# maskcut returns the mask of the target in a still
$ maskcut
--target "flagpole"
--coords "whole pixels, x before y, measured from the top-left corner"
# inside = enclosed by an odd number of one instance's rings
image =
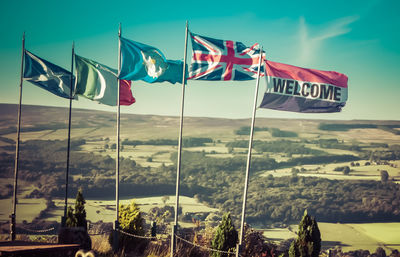
[[[179,194],[181,163],[182,143],[182,139],[184,111],[184,98],[185,94],[186,76],[186,61],[187,55],[188,33],[188,21],[186,21],[185,37],[184,60],[183,67],[182,84],[181,105],[180,122],[180,126],[178,144],[177,168],[176,185],[176,198],[175,211],[174,226],[172,227],[171,244],[171,257],[173,257],[175,253],[176,247],[176,239],[175,235],[177,231],[178,223],[179,200]]]
[[[10,224],[10,235],[11,241],[14,241],[16,237],[16,215],[17,193],[17,184],[19,164],[19,148],[20,138],[21,116],[21,109],[22,97],[23,75],[24,65],[25,43],[25,31],[23,34],[22,40],[22,44],[21,67],[20,79],[19,102],[18,110],[17,133],[17,137],[16,146],[15,159],[14,180],[13,203],[13,208],[12,212],[10,216],[11,219]]]
[[[239,239],[239,243],[236,250],[236,257],[238,257],[239,256],[242,249],[243,240],[244,234],[244,230],[245,214],[247,197],[248,185],[249,174],[251,165],[251,157],[253,140],[254,128],[256,113],[257,105],[257,101],[259,85],[260,72],[262,60],[263,53],[263,49],[261,46],[260,54],[258,70],[256,84],[254,99],[251,128],[249,142],[247,161],[245,183],[243,197],[243,201],[241,219],[241,227]]]
[[[116,209],[114,225],[113,238],[113,247],[114,253],[118,251],[118,238],[119,220],[118,222],[119,216],[119,171],[120,167],[119,162],[120,152],[120,85],[119,87],[120,80],[118,76],[117,78],[117,126],[116,149],[116,203]],[[121,23],[119,24],[118,41],[118,75],[119,75],[121,68],[121,45],[120,41],[121,37]]]
[[[74,47],[74,41],[72,44],[71,66],[71,74],[70,89],[69,110],[69,119],[68,128],[67,149],[67,162],[66,166],[65,183],[65,194],[64,211],[64,215],[62,218],[61,223],[61,227],[65,227],[66,225],[67,214],[68,200],[68,184],[69,174],[70,154],[70,146],[71,130],[72,110],[72,103],[74,87],[73,79],[74,61],[74,54],[75,56]]]

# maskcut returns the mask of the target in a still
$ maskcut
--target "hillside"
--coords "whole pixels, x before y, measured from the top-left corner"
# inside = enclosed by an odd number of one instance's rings
[[[248,221],[253,224],[290,223],[297,222],[306,208],[320,220],[328,222],[400,222],[400,164],[400,121],[345,121],[269,119],[259,118],[256,122],[248,203]],[[185,117],[181,182],[182,195],[193,197],[210,207],[217,208],[222,211],[230,211],[236,219],[240,215],[248,142],[250,119],[228,119]],[[175,190],[177,141],[179,117],[127,114],[121,116],[121,147],[120,190],[121,197],[130,198],[135,197],[173,195]],[[64,192],[66,157],[66,143],[68,110],[63,108],[36,106],[23,106],[20,163],[20,187],[19,194],[21,198],[63,198]],[[81,186],[89,199],[113,199],[115,192],[115,113],[79,109],[73,110],[72,141],[70,172],[71,198]],[[15,144],[16,105],[1,104],[0,109],[0,175],[1,179],[0,196],[5,199],[11,197]],[[382,171],[387,173],[386,181],[382,180]]]
[[[377,128],[361,129],[357,128],[347,131],[324,131],[317,129],[321,123],[338,124],[367,124],[379,126],[397,126],[396,130],[400,131],[400,121],[383,121],[355,120],[349,121],[278,119],[256,118],[256,127],[272,127],[284,130],[294,131],[305,137],[332,137],[345,140],[356,140],[362,142],[386,142],[400,143],[400,137],[393,137],[393,133]],[[138,139],[147,139],[157,137],[162,138],[166,137],[171,138],[177,137],[179,126],[179,117],[129,114],[123,113],[121,117],[121,138]],[[68,135],[61,133],[67,130],[68,122],[68,108],[22,105],[22,130],[41,131],[46,131],[47,135],[39,134],[42,139],[65,139]],[[83,109],[72,109],[72,137],[76,138],[83,137],[89,138],[108,137],[112,140],[115,136],[116,118],[115,113]],[[184,117],[184,136],[207,136],[220,139],[234,137],[233,131],[241,127],[250,125],[250,119],[228,119],[218,118]],[[9,104],[0,104],[0,135],[11,138],[15,138],[15,129],[17,122],[17,105]],[[21,140],[27,140],[35,138],[33,134],[25,133]]]

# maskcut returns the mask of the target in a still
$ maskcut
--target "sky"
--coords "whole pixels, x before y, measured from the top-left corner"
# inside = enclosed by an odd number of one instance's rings
[[[122,37],[158,47],[168,59],[184,60],[185,22],[189,23],[189,30],[197,34],[219,39],[239,41],[249,46],[258,43],[265,49],[267,59],[297,66],[322,70],[331,70],[346,74],[349,78],[347,104],[340,113],[317,114],[307,114],[261,109],[257,109],[257,117],[350,120],[400,120],[400,88],[398,76],[400,69],[400,1],[395,0],[283,1],[260,1],[256,2],[232,1],[139,1],[135,0],[125,1],[51,1],[47,0],[27,1],[1,0],[0,8],[0,103],[18,103],[21,59],[22,33],[26,33],[26,49],[47,60],[69,70],[71,65],[71,48],[74,41],[77,54],[117,69],[118,41],[118,25],[122,25]],[[256,81],[234,82],[189,81],[186,88],[184,116],[235,118],[251,118]],[[137,102],[130,106],[121,106],[121,113],[166,115],[179,116],[181,103],[181,84],[159,83],[150,84],[140,81],[133,81],[132,89]],[[69,100],[58,97],[29,83],[23,82],[22,104],[69,107]],[[115,112],[117,107],[110,107],[82,98],[73,102],[73,108],[83,108]],[[261,78],[258,99],[260,104],[266,86],[265,80]],[[187,58],[190,65],[191,46],[189,41]]]

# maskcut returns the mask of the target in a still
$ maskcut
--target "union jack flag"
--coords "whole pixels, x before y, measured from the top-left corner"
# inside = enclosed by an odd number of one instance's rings
[[[255,44],[250,47],[246,47],[243,43],[227,40],[221,40],[197,35],[197,34],[190,33],[193,51],[192,60],[188,79],[203,80],[218,80],[222,81],[237,80],[249,80],[257,78],[257,73],[260,54],[259,44]],[[260,76],[263,76],[263,67],[261,67]]]

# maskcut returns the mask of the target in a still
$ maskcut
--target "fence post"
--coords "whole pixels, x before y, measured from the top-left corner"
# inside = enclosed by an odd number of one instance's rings
[[[118,233],[119,226],[119,222],[116,220],[114,224],[114,228],[112,234],[113,232],[113,246],[112,244],[113,252],[116,253],[119,249],[118,250],[119,246],[119,231]]]
[[[151,224],[151,237],[156,237],[157,231],[157,223],[154,221],[152,221]],[[152,240],[154,240],[153,238]]]
[[[176,235],[177,227],[175,223],[172,227],[171,240],[171,257],[174,257],[175,256],[176,244],[176,238],[175,233]]]

